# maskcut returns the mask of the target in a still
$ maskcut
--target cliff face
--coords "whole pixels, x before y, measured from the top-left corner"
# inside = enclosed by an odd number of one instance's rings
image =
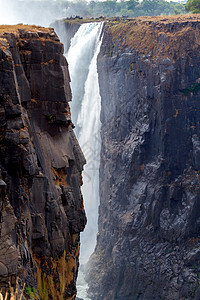
[[[74,134],[70,114],[69,102],[72,98],[69,83],[68,65],[63,55],[63,46],[52,29],[48,29],[18,25],[19,26],[0,26],[0,185],[0,287],[8,288],[8,282],[14,283],[16,278],[19,277],[19,283],[38,289],[41,299],[74,299],[76,291],[75,282],[77,274],[79,249],[79,234],[84,228],[86,220],[80,188],[82,183],[81,174],[85,160]]]
[[[96,300],[129,299],[157,300],[200,299],[200,218],[199,170],[200,166],[200,104],[199,100],[200,82],[200,17],[198,16],[145,18],[130,20],[117,20],[108,22],[105,26],[103,41],[98,61],[98,68],[102,106],[101,115],[102,127],[101,134],[102,142],[100,176],[99,230],[96,249],[90,260],[88,280],[91,297]]]

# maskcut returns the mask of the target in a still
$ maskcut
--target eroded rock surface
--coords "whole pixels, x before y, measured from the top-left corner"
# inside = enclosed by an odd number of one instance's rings
[[[119,300],[130,299],[155,300],[200,299],[200,204],[199,181],[200,145],[200,129],[199,125],[200,113],[200,16],[139,18],[130,21],[117,19],[106,23],[101,50],[98,59],[98,67],[102,105],[101,117],[102,125],[101,137],[102,141],[100,176],[100,191],[99,230],[96,249],[90,261],[88,280],[92,300]]]
[[[15,282],[15,277],[19,276],[19,281],[37,289],[41,299],[74,299],[76,292],[75,282],[77,277],[79,248],[79,234],[84,228],[86,220],[80,188],[82,183],[81,174],[85,160],[74,134],[68,103],[71,99],[70,81],[67,62],[63,54],[63,47],[53,29],[48,29],[31,26],[16,25],[18,26],[0,26],[0,286],[4,288],[8,287],[8,281]]]

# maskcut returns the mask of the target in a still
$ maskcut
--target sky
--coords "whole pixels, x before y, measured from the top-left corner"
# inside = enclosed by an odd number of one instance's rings
[[[66,16],[66,11],[60,9],[60,10],[56,9],[55,6],[56,3],[55,0],[38,1],[36,0],[29,1],[11,0],[0,0],[0,24],[9,24],[11,25],[21,23],[28,24],[32,24],[45,26],[49,26],[51,22],[58,18],[62,18]]]

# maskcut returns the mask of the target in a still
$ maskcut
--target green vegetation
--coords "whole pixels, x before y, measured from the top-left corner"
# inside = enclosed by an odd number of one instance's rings
[[[185,8],[186,10],[186,11],[194,13],[200,13],[200,0],[188,0],[188,1]]]
[[[186,95],[188,95],[192,93],[194,94],[198,94],[198,93],[200,90],[200,83],[194,83],[194,84],[187,88],[183,90],[183,93]]]
[[[102,16],[106,17],[123,16],[129,17],[144,16],[171,15],[185,14],[185,6],[186,5],[171,1],[169,2],[165,0],[144,0],[140,1],[138,0],[123,0],[119,1],[115,0],[108,0],[100,1],[94,0],[87,2],[84,0],[75,1],[65,2],[66,10],[70,12],[76,12],[76,15],[71,14],[73,18],[77,15],[84,17],[94,17],[94,18]],[[191,0],[196,1],[198,0]]]
[[[38,295],[36,290],[33,286],[32,288],[28,285],[25,290],[25,293],[28,297],[29,295],[29,298],[34,300],[38,299]]]
[[[170,15],[185,14],[185,4],[179,3],[175,0],[171,1],[163,0],[53,0],[39,0],[35,1],[23,0],[16,0],[16,14],[22,11],[27,11],[29,18],[31,18],[31,11],[37,12],[41,11],[45,11],[46,14],[52,21],[56,19],[61,19],[80,16],[85,19],[90,18],[97,18],[101,16],[106,17],[114,17],[118,16],[120,17],[124,16],[128,17],[147,16]],[[189,0],[189,2],[196,2],[200,1],[200,0]]]
[[[54,115],[48,114],[46,116],[49,122],[53,122],[56,118]]]

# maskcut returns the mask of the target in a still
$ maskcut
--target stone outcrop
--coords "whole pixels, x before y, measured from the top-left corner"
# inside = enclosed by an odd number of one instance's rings
[[[100,173],[100,191],[99,230],[96,249],[90,260],[87,280],[90,287],[90,296],[96,300],[134,300],[138,299],[147,300],[173,300],[200,299],[200,203],[199,185],[200,149],[200,103],[199,99],[200,85],[200,16],[189,16],[136,18],[131,20],[115,19],[105,24],[104,35],[98,62],[98,68],[102,106],[101,114],[102,128],[101,133],[102,143]]]
[[[80,188],[82,183],[81,174],[85,160],[74,134],[68,103],[71,99],[70,81],[67,62],[63,54],[63,47],[53,29],[46,29],[41,27],[17,25],[18,26],[0,26],[0,288],[7,289],[9,280],[13,285],[18,276],[19,284],[29,286],[40,299],[75,299],[76,289],[75,283],[77,275],[79,250],[79,234],[84,228],[86,220]]]

